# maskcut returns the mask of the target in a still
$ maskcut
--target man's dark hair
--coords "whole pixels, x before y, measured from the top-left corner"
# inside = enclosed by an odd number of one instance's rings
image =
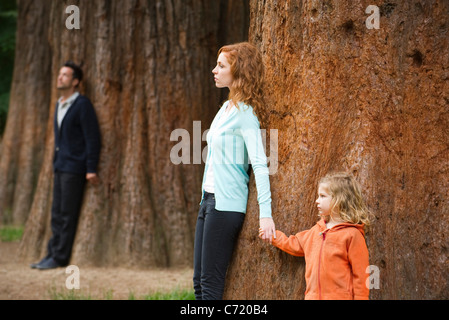
[[[83,78],[83,72],[81,66],[78,65],[72,61],[67,61],[64,65],[64,67],[68,67],[72,69],[73,71],[73,79],[78,79],[80,83],[81,82]]]

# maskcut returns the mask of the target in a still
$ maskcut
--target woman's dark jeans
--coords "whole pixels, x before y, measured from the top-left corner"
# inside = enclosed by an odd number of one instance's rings
[[[194,259],[194,275],[193,280],[194,284],[195,296],[197,300],[222,300],[224,289],[227,269],[233,252],[234,246],[244,221],[245,214],[237,212],[219,211],[215,209],[215,198],[214,194],[206,193],[199,210],[196,228],[195,238]]]

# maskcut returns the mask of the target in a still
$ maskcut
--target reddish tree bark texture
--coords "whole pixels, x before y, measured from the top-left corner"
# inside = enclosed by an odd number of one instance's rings
[[[370,15],[365,12],[371,1],[255,1],[251,2],[250,40],[260,45],[267,68],[267,107],[270,113],[268,129],[279,129],[279,165],[277,173],[271,177],[273,201],[273,213],[278,229],[291,234],[310,228],[318,219],[314,203],[319,178],[331,170],[353,170],[363,187],[368,206],[376,218],[367,238],[371,264],[378,267],[380,272],[380,288],[371,290],[371,299],[449,299],[448,260],[449,194],[449,47],[448,29],[449,5],[447,1],[377,1],[380,12],[380,29],[368,29],[364,23]],[[290,256],[261,242],[258,238],[258,209],[253,181],[248,214],[228,275],[225,299],[303,299],[305,290],[304,259]]]
[[[50,210],[52,197],[53,117],[55,103],[58,97],[55,87],[55,80],[62,63],[70,59],[84,64],[85,78],[81,92],[92,100],[99,118],[102,134],[103,146],[99,169],[101,184],[87,188],[71,262],[78,264],[119,265],[145,267],[191,265],[193,258],[193,234],[201,191],[202,165],[175,166],[170,159],[170,150],[176,143],[170,141],[172,130],[185,129],[193,134],[193,121],[201,121],[203,131],[208,128],[221,102],[221,92],[215,89],[211,71],[216,63],[216,55],[220,45],[247,39],[248,17],[248,1],[81,1],[24,1],[19,1],[19,49],[30,53],[41,43],[46,49],[46,55],[28,63],[34,66],[42,64],[46,67],[34,73],[30,82],[39,84],[39,94],[47,98],[43,106],[46,110],[38,122],[46,131],[46,135],[37,137],[46,151],[35,160],[41,164],[38,181],[34,184],[36,191],[31,197],[29,215],[21,245],[20,254],[26,262],[44,256],[50,234]],[[66,28],[66,7],[76,5],[80,11],[80,30]],[[19,54],[16,63],[16,87],[20,71],[30,78],[25,59]],[[24,108],[35,103],[34,91],[22,98],[20,105]],[[32,21],[24,21],[30,16],[35,18],[38,29],[33,29]],[[30,45],[21,40],[26,35],[33,39]],[[20,92],[15,90],[12,99],[19,99]],[[39,83],[39,77],[47,79],[45,84]],[[12,142],[4,141],[3,150]],[[18,113],[13,104],[11,114]]]
[[[19,1],[18,27],[16,43],[17,47],[15,61],[21,66],[14,70],[13,80],[7,126],[0,147],[0,223],[11,223],[19,225],[26,222],[31,205],[31,200],[34,194],[44,151],[43,145],[47,134],[45,125],[49,114],[50,95],[48,91],[51,83],[50,64],[50,47],[43,37],[36,37],[36,34],[45,34],[50,22],[46,19],[42,19],[48,12],[50,8],[50,1]]]

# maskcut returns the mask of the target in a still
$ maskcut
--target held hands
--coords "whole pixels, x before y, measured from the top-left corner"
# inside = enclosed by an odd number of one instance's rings
[[[260,222],[259,237],[264,241],[271,244],[274,237],[275,240],[276,238],[276,231],[274,222],[272,218],[263,218],[259,220],[261,221]]]

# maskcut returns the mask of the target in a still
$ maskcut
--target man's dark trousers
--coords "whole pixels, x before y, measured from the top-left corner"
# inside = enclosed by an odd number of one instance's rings
[[[54,174],[54,185],[51,223],[51,227],[53,235],[48,244],[48,256],[53,258],[59,265],[64,266],[68,265],[70,259],[77,228],[86,182],[86,176],[84,175],[65,173],[56,171]]]

